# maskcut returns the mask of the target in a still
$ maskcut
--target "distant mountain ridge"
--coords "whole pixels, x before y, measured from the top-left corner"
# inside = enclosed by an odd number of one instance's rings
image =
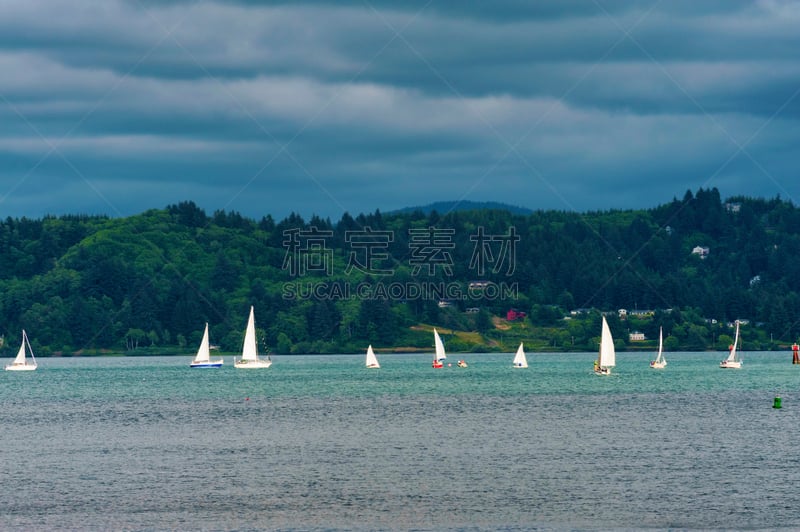
[[[422,206],[417,206],[407,207],[391,211],[387,214],[408,213],[419,211],[427,215],[434,211],[440,214],[455,211],[490,210],[503,210],[515,214],[527,215],[534,212],[530,209],[499,202],[491,201],[481,202],[463,200],[459,201],[438,201]]]

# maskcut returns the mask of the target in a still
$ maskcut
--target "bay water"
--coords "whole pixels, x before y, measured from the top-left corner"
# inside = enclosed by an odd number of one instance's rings
[[[529,369],[512,369],[513,354],[465,354],[469,368],[452,367],[433,370],[429,355],[379,354],[380,370],[366,370],[363,355],[278,356],[269,370],[235,370],[229,357],[221,369],[189,369],[190,357],[41,358],[38,371],[0,374],[0,528],[22,530],[436,530],[687,529],[771,529],[800,527],[800,511],[793,492],[800,486],[800,366],[792,366],[790,352],[746,352],[742,370],[719,369],[724,353],[669,353],[666,370],[649,369],[650,354],[620,353],[614,375],[602,378],[592,373],[593,353],[528,354]],[[775,396],[782,398],[782,409],[772,408]]]

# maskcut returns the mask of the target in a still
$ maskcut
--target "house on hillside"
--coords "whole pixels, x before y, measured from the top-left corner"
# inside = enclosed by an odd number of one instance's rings
[[[632,310],[622,309],[618,309],[618,315],[620,320],[625,320],[629,317],[633,317],[641,319],[650,318],[655,315],[655,311],[650,309],[636,309]]]
[[[515,309],[508,309],[506,316],[507,321],[513,321],[520,320],[525,318],[527,314],[525,312],[519,311]]]
[[[708,257],[710,251],[708,247],[704,246],[700,246],[698,245],[693,248],[691,253],[697,255],[702,259],[704,259]]]

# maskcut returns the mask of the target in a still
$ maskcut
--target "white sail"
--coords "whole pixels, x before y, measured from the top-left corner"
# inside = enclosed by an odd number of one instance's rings
[[[739,333],[739,328],[740,324],[737,319],[736,325],[734,341],[730,348],[730,351],[728,357],[720,363],[720,367],[725,368],[732,368],[737,369],[741,368],[742,363],[738,353]]]
[[[221,367],[223,364],[223,359],[213,360],[213,362],[210,358],[209,331],[208,324],[206,322],[204,334],[196,355],[190,365],[192,367]]]
[[[651,367],[657,369],[663,369],[667,364],[663,354],[663,328],[660,328],[659,337],[659,346],[657,356],[655,360],[650,363]]]
[[[604,315],[602,318],[602,328],[600,350],[598,360],[598,366],[601,368],[607,368],[615,366],[615,350],[612,336]]]
[[[254,308],[251,306],[248,322],[245,335],[241,358],[238,360],[234,360],[234,368],[247,369],[269,368],[272,363],[270,359],[260,359],[257,354],[255,325],[254,316]]]
[[[371,345],[369,345],[367,350],[366,357],[366,368],[380,368],[377,358],[375,354]]]
[[[522,342],[520,344],[514,358],[513,363],[514,368],[527,368],[528,366]]]
[[[247,361],[255,361],[257,357],[256,337],[254,319],[254,308],[251,306],[243,347],[242,356],[242,360]]]
[[[6,365],[4,370],[15,371],[31,371],[37,369],[37,364],[31,347],[24,328],[22,331],[22,341],[17,354],[12,364]],[[26,357],[27,352],[29,352],[31,356],[32,362],[28,363]]]
[[[434,360],[441,361],[446,359],[446,355],[444,346],[442,341],[438,333],[434,327],[435,351],[436,355]]]
[[[738,354],[737,347],[738,349],[739,331],[739,323],[737,319],[736,323],[735,336],[734,341],[730,350],[729,356],[727,358],[727,362],[733,362],[738,361]]]
[[[206,323],[203,337],[200,346],[194,359],[194,362],[199,363],[208,362],[210,359],[209,334],[208,323]]]
[[[25,364],[26,360],[26,351],[24,339],[13,362],[14,365],[18,365]]]

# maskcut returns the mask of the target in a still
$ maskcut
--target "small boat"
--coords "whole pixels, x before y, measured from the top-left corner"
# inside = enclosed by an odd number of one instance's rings
[[[190,367],[195,368],[212,368],[221,367],[223,364],[223,359],[211,360],[210,358],[209,333],[208,323],[206,323],[203,337],[200,346],[194,359],[190,364]]]
[[[660,327],[659,338],[659,346],[658,353],[656,359],[650,362],[650,367],[654,369],[662,369],[666,367],[667,363],[664,357],[663,352],[663,331]]]
[[[598,358],[594,363],[594,372],[599,375],[611,375],[611,368],[615,366],[615,350],[612,336],[604,315],[602,321],[601,341]]]
[[[739,342],[739,328],[740,324],[738,320],[734,323],[736,324],[734,342],[729,348],[729,354],[726,359],[720,362],[720,368],[725,368],[740,369],[742,366],[742,362],[738,352]]]
[[[22,341],[18,352],[14,360],[11,364],[5,366],[5,371],[31,371],[36,370],[38,366],[25,331],[23,328],[22,333]],[[30,354],[32,362],[28,362],[26,359],[26,349]]]
[[[242,355],[240,359],[234,359],[234,367],[240,369],[257,369],[268,368],[272,365],[272,360],[259,358],[256,345],[256,336],[254,318],[254,309],[252,305],[251,307],[243,346]]]
[[[513,367],[518,368],[527,368],[528,366],[522,342],[520,344],[513,360]]]
[[[435,351],[434,358],[432,364],[432,368],[444,368],[444,360],[446,360],[446,355],[444,346],[442,341],[438,333],[434,327],[433,333],[434,331]]]
[[[366,357],[366,368],[380,368],[377,358],[375,354],[371,345],[369,345],[367,350]]]
[[[467,368],[468,366],[467,362],[464,360],[458,360],[457,363],[457,367],[463,368]]]

